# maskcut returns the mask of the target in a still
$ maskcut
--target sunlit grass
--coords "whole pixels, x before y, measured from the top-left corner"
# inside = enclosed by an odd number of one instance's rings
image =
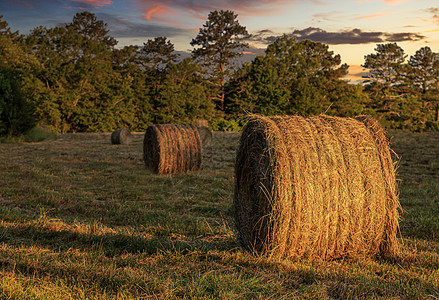
[[[232,218],[233,176],[234,162],[239,134],[215,132],[212,145],[203,152],[203,164],[201,172],[176,175],[158,176],[144,169],[142,158],[143,134],[135,134],[130,145],[111,145],[110,134],[65,134],[54,140],[37,143],[0,144],[0,299],[283,299],[339,299],[356,298],[439,299],[439,148],[439,133],[417,134],[392,132],[392,147],[400,157],[399,167],[400,197],[403,209],[399,236],[401,251],[396,257],[386,260],[311,262],[268,261],[241,249],[237,241]]]

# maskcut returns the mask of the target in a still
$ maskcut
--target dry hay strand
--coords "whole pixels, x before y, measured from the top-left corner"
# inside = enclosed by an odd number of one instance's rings
[[[196,120],[195,122],[195,126],[198,127],[208,127],[208,121],[206,120]]]
[[[206,127],[197,127],[198,133],[199,133],[202,145],[202,147],[206,147],[207,146],[211,143],[212,139],[212,132]]]
[[[183,173],[189,171],[195,171],[199,170],[201,166],[202,153],[201,140],[197,128],[191,124],[161,124],[157,125],[152,125],[148,127],[145,133],[144,140],[143,155],[145,166],[155,173],[162,174]]]
[[[118,129],[112,132],[111,137],[111,143],[114,144],[128,144],[131,142],[132,136],[130,130],[126,128],[122,128],[124,129]]]
[[[242,133],[235,168],[235,193],[234,198],[235,220],[241,242],[248,249],[275,259],[296,259],[325,260],[344,258],[385,257],[395,255],[398,249],[396,237],[400,205],[398,196],[394,165],[391,158],[389,144],[384,131],[377,121],[370,117],[342,118],[321,115],[312,117],[286,116],[265,117],[252,115]]]

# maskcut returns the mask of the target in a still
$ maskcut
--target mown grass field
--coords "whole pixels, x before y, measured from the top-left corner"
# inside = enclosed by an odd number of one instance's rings
[[[439,133],[418,134],[391,132],[392,149],[400,156],[398,172],[402,209],[399,238],[402,250],[398,256],[388,260],[342,260],[326,262],[286,261],[275,262],[253,256],[240,248],[233,225],[232,210],[234,160],[240,134],[215,132],[212,144],[204,150],[202,172],[160,177],[144,169],[142,158],[143,134],[136,134],[130,145],[110,145],[110,134],[67,134],[59,136],[57,140],[37,143],[0,144],[0,299],[320,299],[342,299],[353,298],[376,299],[439,299]]]

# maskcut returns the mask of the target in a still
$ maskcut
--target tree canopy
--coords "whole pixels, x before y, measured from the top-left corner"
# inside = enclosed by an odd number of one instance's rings
[[[376,53],[369,54],[365,56],[365,62],[362,66],[369,69],[369,79],[376,85],[380,85],[385,92],[387,92],[398,83],[401,81],[404,73],[403,66],[406,56],[403,49],[395,43],[388,43],[386,44],[378,44],[375,49]]]
[[[229,104],[228,109],[236,113],[250,112],[268,115],[283,114],[289,114],[310,115],[328,112],[335,102],[353,101],[352,97],[359,97],[358,102],[365,101],[359,92],[343,93],[343,89],[349,90],[347,82],[340,79],[347,74],[348,65],[341,63],[341,57],[328,50],[328,46],[320,43],[307,40],[300,42],[290,36],[284,35],[270,45],[263,56],[256,57],[251,63],[244,66],[242,71],[237,73],[231,83],[231,94],[228,100]]]
[[[363,66],[369,69],[370,81],[366,83],[366,92],[370,95],[371,101],[370,106],[377,118],[388,128],[409,130],[416,131],[435,130],[439,129],[439,106],[438,77],[439,67],[438,54],[432,52],[428,46],[420,49],[407,61],[403,49],[395,43],[378,44],[374,53],[365,56],[365,62]]]
[[[25,51],[20,46],[16,38],[16,34],[11,32],[7,22],[2,20],[2,16],[0,16],[0,136],[5,135],[16,135],[30,129],[36,123],[37,119],[34,113],[34,105],[33,100],[38,96],[35,89],[35,85],[37,81],[34,75],[41,67],[35,57],[27,55]]]
[[[418,89],[424,94],[430,91],[437,91],[439,87],[438,85],[439,81],[439,55],[433,52],[430,47],[426,46],[416,51],[414,55],[410,57],[408,64],[412,68],[409,76],[413,87]]]
[[[13,32],[0,15],[0,136],[22,134],[37,124],[48,126],[57,132],[93,132],[112,131],[117,128],[126,127],[140,132],[153,123],[193,122],[198,119],[208,119],[212,129],[237,130],[243,121],[240,117],[249,112],[267,115],[296,114],[305,116],[324,113],[338,116],[373,115],[389,128],[419,131],[439,129],[439,56],[428,47],[421,48],[407,60],[403,49],[395,43],[378,44],[374,52],[365,56],[364,67],[369,69],[369,80],[360,85],[347,82],[345,78],[349,67],[325,44],[308,40],[299,41],[287,35],[280,36],[266,48],[265,53],[247,62],[237,61],[248,46],[246,39],[249,35],[245,27],[239,24],[236,13],[221,10],[211,12],[205,23],[191,43],[194,47],[191,58],[182,59],[171,41],[164,36],[146,40],[141,46],[131,45],[118,48],[116,39],[111,36],[107,25],[90,12],[81,12],[73,16],[72,22],[50,28],[39,26],[26,35]]]
[[[224,101],[225,97],[225,87],[227,78],[230,77],[234,59],[242,55],[242,51],[246,49],[249,45],[244,40],[249,37],[248,33],[245,26],[240,25],[237,19],[237,15],[232,11],[228,10],[222,10],[209,13],[207,22],[199,30],[198,35],[192,40],[190,44],[197,47],[193,51],[193,57],[199,60],[210,78],[211,83],[218,88],[218,94],[217,98],[219,103],[219,108],[224,111],[225,107]]]

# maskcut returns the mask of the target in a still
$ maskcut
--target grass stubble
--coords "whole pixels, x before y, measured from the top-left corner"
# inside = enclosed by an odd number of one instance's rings
[[[237,242],[232,210],[234,162],[240,134],[215,132],[211,144],[204,149],[202,171],[178,175],[156,175],[145,169],[142,157],[143,134],[134,134],[130,145],[111,145],[110,134],[65,134],[52,141],[34,143],[0,144],[0,299],[314,299],[318,298],[337,299],[357,298],[374,299],[439,299],[439,151],[439,133],[414,134],[401,132],[390,132],[392,149],[400,156],[398,175],[402,210],[399,235],[400,253],[391,259],[336,260],[323,262],[269,260],[244,251]]]

